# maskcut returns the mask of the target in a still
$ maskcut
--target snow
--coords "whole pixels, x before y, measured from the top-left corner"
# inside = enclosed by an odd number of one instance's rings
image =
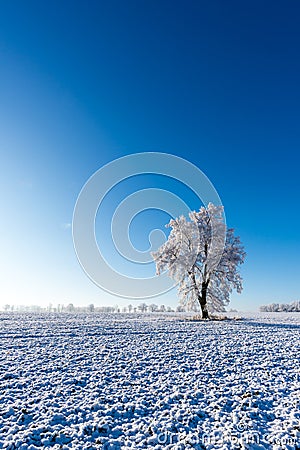
[[[144,448],[167,449],[234,449],[295,449],[300,446],[300,376],[299,372],[300,314],[272,313],[248,314],[243,321],[201,322],[184,321],[180,314],[139,314],[83,315],[25,314],[0,314],[1,353],[0,372],[0,418],[0,448],[33,450],[38,448],[67,449],[137,449]]]

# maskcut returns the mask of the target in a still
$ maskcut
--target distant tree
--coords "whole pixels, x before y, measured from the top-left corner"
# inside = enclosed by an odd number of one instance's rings
[[[94,313],[95,312],[95,308],[94,304],[89,304],[87,308],[88,312],[90,313]]]
[[[133,307],[130,303],[128,306],[128,312],[131,313],[133,309]]]
[[[300,301],[296,301],[292,302],[290,305],[289,303],[289,309],[290,307],[289,311],[296,312],[300,312]]]
[[[110,306],[101,306],[96,308],[97,312],[104,313],[112,313],[116,312],[114,307]]]
[[[158,311],[158,305],[154,304],[150,304],[148,307],[149,312],[153,313],[154,312]]]
[[[74,307],[73,303],[69,303],[66,307],[66,311],[70,313],[74,312],[75,311],[75,307]]]
[[[138,305],[138,310],[143,313],[147,311],[147,304],[145,303],[140,303],[142,304]]]
[[[176,308],[176,312],[185,312],[185,307],[182,305],[178,305]]]
[[[182,216],[173,220],[166,226],[172,228],[167,241],[152,255],[156,263],[157,275],[167,270],[170,277],[179,283],[178,287],[181,304],[192,310],[196,303],[200,306],[203,318],[209,318],[209,310],[224,311],[226,306],[229,302],[230,294],[234,288],[239,294],[242,290],[242,280],[237,267],[244,262],[245,253],[240,241],[239,237],[234,236],[234,230],[225,226],[223,215],[223,206],[214,206],[211,202],[207,208],[201,207],[199,212],[191,212],[188,220]]]
[[[166,312],[166,306],[164,305],[160,305],[159,310],[161,312]]]
[[[281,303],[283,304],[273,303],[268,305],[264,305],[260,306],[260,311],[263,312],[300,312],[300,301],[296,301],[286,304]]]

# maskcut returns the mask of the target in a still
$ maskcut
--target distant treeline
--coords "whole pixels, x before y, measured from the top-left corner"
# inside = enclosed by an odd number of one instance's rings
[[[260,311],[263,312],[300,312],[300,301],[294,301],[294,302],[286,304],[273,303],[268,305],[263,305],[260,307]]]
[[[137,313],[174,312],[176,311],[169,306],[143,303],[125,306],[121,307],[117,305],[111,306],[96,306],[92,303],[86,306],[76,306],[72,303],[68,303],[67,305],[61,304],[56,305],[50,304],[44,307],[37,305],[12,305],[6,304],[2,309],[6,312],[32,312],[41,313],[45,312],[58,313]],[[179,305],[176,309],[177,312],[184,312],[184,308]]]

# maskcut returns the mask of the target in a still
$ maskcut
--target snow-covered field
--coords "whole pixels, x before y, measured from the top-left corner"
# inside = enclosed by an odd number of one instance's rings
[[[0,448],[13,449],[59,448],[66,449],[134,449],[145,448],[168,449],[232,449],[236,448],[263,449],[300,449],[300,381],[299,366],[300,344],[300,313],[247,315],[244,321],[204,322],[188,322],[176,315],[69,315],[7,314],[1,313],[0,318],[1,348],[0,376],[1,388]]]

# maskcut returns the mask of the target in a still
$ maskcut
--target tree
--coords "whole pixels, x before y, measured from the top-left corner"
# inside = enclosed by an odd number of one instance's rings
[[[264,305],[260,306],[260,311],[263,312],[300,312],[300,301],[294,301],[294,302],[287,304],[283,304],[273,303],[268,305]]]
[[[176,308],[176,312],[182,313],[180,312],[185,312],[185,310],[184,306],[180,305],[179,304]]]
[[[147,310],[147,304],[145,303],[140,303],[142,304],[138,305],[138,310],[143,313],[145,313]]]
[[[196,303],[200,307],[203,318],[209,318],[209,311],[224,311],[229,301],[230,294],[234,288],[239,294],[242,290],[242,279],[238,271],[238,266],[244,262],[245,253],[239,237],[234,236],[234,230],[226,227],[224,219],[223,206],[214,206],[211,202],[206,208],[202,206],[198,212],[190,212],[189,220],[182,216],[170,221],[167,225],[171,230],[167,241],[152,255],[156,263],[156,269],[158,275],[167,270],[170,277],[177,281],[180,300],[180,304],[190,309],[194,308]]]
[[[74,303],[69,303],[66,308],[66,311],[70,313],[75,312],[75,308],[73,304]]]
[[[94,313],[95,311],[95,309],[94,304],[89,304],[87,308],[87,311],[90,313]]]
[[[158,311],[158,305],[154,304],[150,304],[148,307],[149,312],[153,313],[154,312]]]

